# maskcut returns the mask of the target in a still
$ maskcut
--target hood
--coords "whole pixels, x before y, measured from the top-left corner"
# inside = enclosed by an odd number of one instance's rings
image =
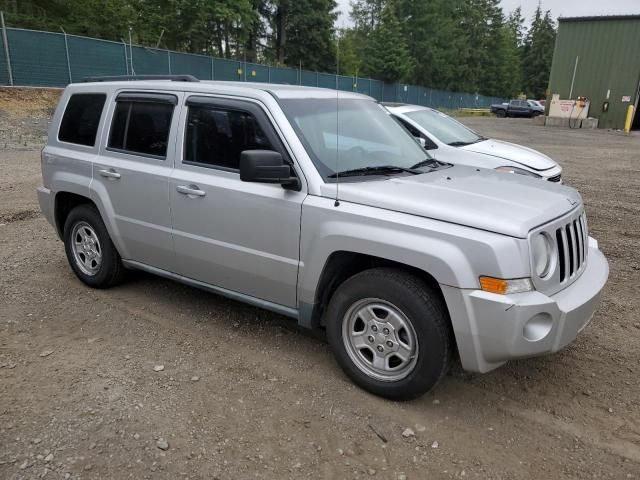
[[[582,200],[578,192],[572,188],[520,175],[507,175],[489,170],[457,165],[450,168],[429,173],[356,182],[340,183],[339,192],[340,200],[386,209],[490,231],[514,237],[525,238],[530,230],[581,206]],[[323,195],[335,196],[335,184],[323,184]]]
[[[507,142],[491,139],[486,140],[461,147],[461,149],[477,153],[480,153],[511,161],[528,167],[534,170],[541,171],[556,167],[557,163],[547,156],[535,150],[522,146]]]

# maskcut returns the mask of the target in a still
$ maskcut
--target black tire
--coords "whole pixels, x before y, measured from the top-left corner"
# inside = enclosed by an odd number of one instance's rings
[[[346,374],[360,387],[374,394],[394,400],[407,400],[415,398],[432,389],[447,372],[451,364],[453,345],[451,325],[447,311],[439,294],[428,284],[415,276],[393,268],[376,268],[359,273],[350,278],[338,287],[331,299],[326,314],[327,337],[339,364]],[[401,311],[413,327],[419,348],[413,369],[402,379],[391,381],[379,380],[362,371],[352,359],[343,340],[343,322],[347,322],[347,314],[352,306],[363,299],[369,298],[379,299],[391,304]]]
[[[497,110],[496,115],[499,118],[505,118],[507,115],[505,111],[503,110]]]
[[[108,288],[121,282],[124,278],[125,270],[120,256],[112,242],[100,214],[95,206],[88,204],[83,204],[76,207],[68,214],[64,226],[63,237],[67,259],[73,271],[82,282],[93,288]],[[81,224],[82,222],[89,225],[96,234],[102,257],[100,264],[94,274],[88,274],[84,272],[79,262],[75,257],[72,246],[73,239],[71,237],[75,226]]]

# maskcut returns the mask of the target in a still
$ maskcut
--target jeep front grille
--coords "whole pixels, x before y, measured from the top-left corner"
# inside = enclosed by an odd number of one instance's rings
[[[585,214],[583,212],[581,215],[562,226],[556,229],[555,234],[557,244],[559,277],[560,283],[563,283],[569,279],[571,279],[581,272],[586,263],[588,248],[588,234]]]
[[[533,230],[529,234],[529,247],[532,252],[532,239],[540,233],[544,233],[552,247],[551,261],[548,273],[541,277],[536,275],[533,256],[531,256],[532,282],[537,290],[548,295],[552,295],[564,289],[577,280],[586,268],[588,251],[588,229],[587,220],[583,207],[579,206],[567,214]]]

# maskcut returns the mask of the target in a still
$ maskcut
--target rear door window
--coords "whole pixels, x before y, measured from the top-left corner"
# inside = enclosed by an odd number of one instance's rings
[[[61,122],[58,137],[58,141],[69,143],[94,147],[101,116],[106,98],[106,94],[94,93],[84,93],[82,94],[74,94],[70,97]]]
[[[138,97],[126,96],[118,96],[109,138],[108,149],[164,159],[166,156],[172,117],[174,109],[173,96],[146,96],[142,95]]]

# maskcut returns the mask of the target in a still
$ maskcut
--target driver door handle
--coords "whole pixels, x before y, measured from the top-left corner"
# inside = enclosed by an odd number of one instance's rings
[[[206,194],[206,192],[200,189],[197,185],[192,184],[190,185],[177,185],[176,190],[180,193],[186,195],[190,197],[204,197]]]
[[[116,171],[112,168],[108,168],[110,169],[102,169],[98,171],[99,174],[104,177],[108,178],[119,179],[121,178],[121,174]]]

